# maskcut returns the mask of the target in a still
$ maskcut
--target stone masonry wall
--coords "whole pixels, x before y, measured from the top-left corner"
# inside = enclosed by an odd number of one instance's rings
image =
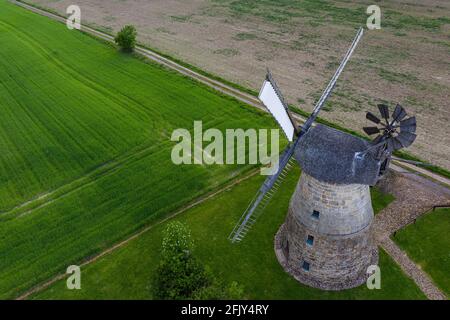
[[[362,185],[335,185],[321,182],[303,173],[291,201],[287,218],[285,223],[277,235],[276,246],[283,252],[284,258],[282,262],[286,270],[300,281],[311,286],[327,290],[339,290],[357,286],[365,282],[367,267],[377,263],[378,257],[377,250],[373,242],[371,223],[373,219],[373,211],[371,203],[369,187]],[[304,270],[304,262],[309,263],[309,271]],[[320,213],[318,217],[313,215],[314,210]],[[314,237],[308,242],[308,236]]]

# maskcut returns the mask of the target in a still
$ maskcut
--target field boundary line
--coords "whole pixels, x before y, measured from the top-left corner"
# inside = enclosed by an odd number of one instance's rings
[[[269,112],[261,103],[258,98],[250,94],[226,84],[220,81],[201,74],[182,65],[151,50],[140,45],[137,45],[135,51],[139,53],[143,56],[156,63],[167,67],[204,84],[220,92],[233,97],[243,102],[266,112]],[[432,180],[438,181],[448,188],[450,185],[450,179],[415,165],[406,163],[401,163],[395,160],[391,160],[395,164],[404,167],[423,175]],[[13,0],[8,1],[23,8],[36,13],[47,17],[65,24],[66,18],[46,10],[21,1]],[[114,37],[106,33],[82,24],[80,31],[89,34],[114,44]],[[293,117],[299,124],[304,123],[306,119],[294,112]],[[395,171],[400,171],[396,168],[390,168]]]
[[[109,254],[149,231],[155,227],[164,223],[187,211],[188,210],[201,204],[208,200],[213,198],[246,180],[251,178],[259,173],[261,169],[257,168],[245,174],[241,177],[238,177],[230,182],[221,187],[219,186],[217,190],[210,192],[200,196],[196,199],[184,206],[167,215],[167,216],[160,220],[147,226],[133,234],[127,238],[119,242],[99,253],[86,260],[82,261],[79,265],[81,267],[88,265]],[[15,300],[25,300],[31,295],[41,291],[47,288],[58,281],[63,279],[69,276],[65,273],[61,273],[46,281],[31,288],[18,296]]]

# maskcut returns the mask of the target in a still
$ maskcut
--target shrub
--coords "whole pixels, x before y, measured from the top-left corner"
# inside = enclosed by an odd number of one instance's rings
[[[162,244],[162,258],[155,275],[153,283],[153,297],[159,299],[187,299],[191,297],[193,293],[201,288],[209,285],[209,280],[205,269],[192,255],[193,243],[191,239],[190,231],[186,226],[179,222],[173,222],[169,224],[164,233]]]
[[[192,255],[193,243],[190,232],[187,226],[179,222],[172,222],[167,227],[164,233],[162,244],[162,258],[154,276],[153,281],[151,286],[152,290],[153,298],[158,299],[240,299],[243,295],[243,290],[235,281],[228,287],[222,286],[215,278],[210,270],[202,264]]]
[[[114,40],[115,40],[116,44],[120,46],[122,50],[127,51],[129,52],[133,50],[136,44],[136,40],[137,32],[134,26],[130,25],[126,25],[118,32]]]
[[[163,259],[157,269],[153,285],[153,297],[157,299],[191,299],[197,291],[210,285],[210,280],[204,267],[194,258],[189,254],[179,254],[169,258]]]

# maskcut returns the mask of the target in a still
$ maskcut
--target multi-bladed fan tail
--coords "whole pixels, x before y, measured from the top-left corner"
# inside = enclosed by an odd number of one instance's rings
[[[369,120],[380,126],[378,127],[373,126],[371,127],[363,127],[364,132],[369,135],[380,134],[373,140],[372,145],[376,146],[380,144],[384,146],[388,154],[390,154],[396,150],[408,147],[413,143],[416,138],[416,118],[412,117],[406,118],[407,114],[405,109],[401,105],[397,104],[391,116],[389,114],[389,107],[384,104],[379,104],[378,107],[381,118],[385,120],[386,124],[384,125],[379,118],[370,112],[367,112],[366,117]]]

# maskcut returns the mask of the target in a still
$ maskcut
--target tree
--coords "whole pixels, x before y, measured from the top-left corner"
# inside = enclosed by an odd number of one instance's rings
[[[193,242],[191,238],[190,231],[185,225],[179,222],[171,222],[164,232],[162,246],[162,258],[155,275],[153,283],[153,296],[158,299],[187,299],[191,297],[193,293],[203,287],[208,285],[209,280],[205,268],[192,256]]]
[[[178,255],[170,258],[163,259],[157,269],[153,285],[153,296],[157,299],[169,299],[173,300],[178,299],[191,299],[197,291],[205,287],[209,287],[210,281],[204,267],[194,258],[190,255]]]
[[[243,290],[235,281],[228,287],[221,285],[215,278],[210,269],[202,264],[192,255],[193,243],[190,232],[187,226],[179,222],[173,222],[168,225],[163,235],[161,260],[155,274],[151,286],[154,299],[240,299],[243,295]]]
[[[115,40],[116,44],[120,46],[124,51],[131,52],[134,48],[136,44],[136,40],[137,32],[135,27],[131,25],[126,25],[118,32],[114,40]]]

